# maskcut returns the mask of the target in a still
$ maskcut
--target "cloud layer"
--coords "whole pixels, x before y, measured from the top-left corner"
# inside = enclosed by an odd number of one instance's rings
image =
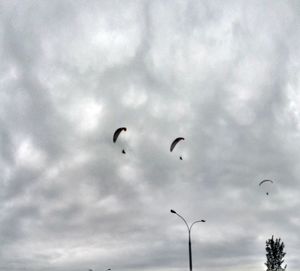
[[[206,223],[196,224],[192,230],[194,270],[231,270],[248,271],[264,269],[266,239],[274,235],[282,238],[286,245],[288,270],[298,270],[300,212],[299,181],[300,171],[298,166],[300,145],[299,42],[300,6],[298,1],[118,1],[28,1],[2,1],[0,17],[1,62],[0,67],[0,165],[1,171],[0,210],[0,266],[1,270],[97,270],[186,270],[188,262],[187,231],[183,222],[168,211],[173,208],[190,222],[206,218]],[[120,136],[116,144],[112,142],[113,131],[123,125],[129,129]],[[186,137],[171,154],[169,149],[172,140],[180,136]],[[262,179],[274,179],[274,185],[257,186]],[[124,147],[127,155],[120,153]]]

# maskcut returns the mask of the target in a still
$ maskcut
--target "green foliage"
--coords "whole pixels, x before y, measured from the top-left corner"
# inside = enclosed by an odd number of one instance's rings
[[[281,267],[284,261],[283,259],[286,254],[284,251],[284,247],[285,247],[284,243],[282,242],[280,238],[275,240],[273,235],[272,238],[267,240],[266,243],[266,253],[267,261],[265,264],[267,267],[267,271],[278,271],[285,270],[287,266],[286,264],[284,268]]]

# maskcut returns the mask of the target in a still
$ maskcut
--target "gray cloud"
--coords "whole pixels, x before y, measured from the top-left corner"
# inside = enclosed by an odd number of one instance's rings
[[[0,199],[0,254],[1,270],[97,270],[111,268],[115,270],[182,270],[188,267],[187,233],[183,222],[169,212],[172,207],[191,222],[198,219],[207,219],[206,223],[194,226],[192,232],[194,269],[207,270],[256,270],[263,267],[265,240],[273,235],[282,238],[286,245],[289,270],[297,270],[299,249],[298,230],[300,224],[299,213],[298,151],[299,147],[299,50],[299,1],[255,1],[247,2],[225,1],[125,1],[31,1],[11,1],[1,3],[0,125],[0,167],[2,173]],[[112,133],[122,125],[129,129],[122,134],[115,145],[112,141]],[[171,141],[178,136],[186,137],[171,154],[168,149]],[[274,185],[257,186],[262,179],[273,179]],[[127,155],[120,153],[124,147]]]

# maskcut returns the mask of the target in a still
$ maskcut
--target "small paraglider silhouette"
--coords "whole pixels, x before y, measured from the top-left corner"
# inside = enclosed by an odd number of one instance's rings
[[[172,152],[175,147],[178,143],[179,142],[182,140],[186,140],[182,137],[179,137],[174,140],[173,141],[171,144],[170,148],[170,152]],[[180,156],[179,159],[182,160],[183,160],[182,156]]]
[[[274,183],[273,182],[272,180],[266,180],[268,179],[262,181],[259,183],[259,187],[260,186],[265,183],[268,182]],[[269,192],[266,192],[267,197],[269,194]]]
[[[121,127],[119,128],[114,132],[113,137],[113,141],[115,144],[121,132],[124,131],[125,131],[126,133],[127,129],[126,127]],[[125,154],[126,154],[125,150],[123,148],[122,153]]]

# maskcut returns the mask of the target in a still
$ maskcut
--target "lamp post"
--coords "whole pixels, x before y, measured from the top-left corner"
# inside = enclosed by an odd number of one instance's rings
[[[179,214],[175,211],[171,209],[170,212],[177,215],[178,216],[183,220],[186,225],[188,230],[189,246],[189,265],[190,271],[192,271],[192,255],[191,238],[191,230],[193,225],[200,222],[206,222],[206,221],[202,219],[203,220],[199,220],[194,222],[189,226],[185,219]]]

